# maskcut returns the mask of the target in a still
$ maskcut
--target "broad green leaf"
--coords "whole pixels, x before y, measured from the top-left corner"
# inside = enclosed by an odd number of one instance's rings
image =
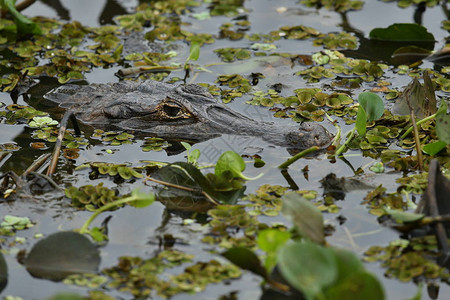
[[[188,158],[188,162],[192,164],[195,164],[200,156],[201,153],[199,149],[195,149],[189,153]]]
[[[93,227],[92,229],[87,232],[93,239],[95,242],[99,243],[103,243],[103,242],[108,240],[108,237],[103,233],[99,227]]]
[[[397,23],[385,28],[376,28],[371,31],[369,35],[371,39],[374,39],[388,41],[408,41],[412,42],[417,41],[435,41],[434,37],[431,33],[427,32],[426,28],[420,25],[413,23]]]
[[[436,116],[436,132],[439,139],[441,141],[447,144],[450,144],[450,115],[446,113],[446,111],[441,110],[441,107],[444,106],[446,107],[445,103],[444,105],[443,105],[439,108],[439,112]],[[443,103],[446,100],[442,100]]]
[[[363,107],[366,113],[368,121],[373,121],[378,119],[383,115],[384,111],[384,104],[382,100],[377,94],[370,92],[363,92],[359,94],[358,99],[359,104]]]
[[[262,230],[258,232],[258,237],[257,242],[260,249],[266,252],[275,252],[289,240],[291,236],[291,233],[287,231],[281,231],[277,229],[270,228],[268,229]]]
[[[343,280],[347,277],[356,272],[364,270],[364,266],[358,256],[351,252],[343,249],[335,248],[331,248],[335,256],[338,270],[338,282]]]
[[[277,254],[279,250],[291,237],[291,233],[286,231],[281,231],[277,229],[270,228],[258,232],[257,242],[260,249],[266,252],[265,269],[266,267],[267,272],[271,272],[275,266],[277,262]]]
[[[177,162],[172,165],[174,165],[179,166],[185,170],[198,186],[200,186],[203,190],[204,191],[210,195],[214,195],[214,189],[210,182],[208,180],[201,172],[201,171],[191,164],[190,163],[182,162]]]
[[[424,218],[426,216],[423,214],[411,213],[397,210],[387,209],[389,208],[384,208],[385,212],[397,222],[400,223],[405,223],[416,222]]]
[[[226,258],[234,264],[238,266],[243,269],[248,270],[260,276],[265,279],[269,278],[265,268],[262,266],[261,262],[256,254],[252,251],[246,248],[242,247],[234,247],[222,253],[221,255]]]
[[[401,96],[397,100],[392,109],[392,113],[400,115],[409,115],[412,108],[417,118],[423,118],[432,114],[436,112],[436,102],[434,96],[434,91],[430,91],[430,80],[427,74],[425,72],[424,77],[425,85],[422,85],[417,78],[414,78],[408,86],[404,90]]]
[[[259,178],[264,174],[262,173],[257,176],[253,178],[249,178],[242,173],[246,167],[244,161],[240,155],[233,151],[225,151],[219,158],[216,164],[215,171],[216,176],[220,177],[226,171],[230,171],[234,177],[239,178],[246,180],[254,180]]]
[[[321,244],[325,244],[324,229],[323,218],[322,214],[315,205],[298,194],[293,192],[285,194],[282,198],[283,201],[282,212],[296,227],[296,228],[301,235],[317,243]]]
[[[191,145],[189,143],[185,142],[180,142],[185,149],[189,151],[191,149]]]
[[[198,41],[191,41],[189,56],[186,61],[186,62],[191,61],[197,61],[199,57],[200,53],[200,51],[201,43]]]
[[[338,274],[338,270],[336,260],[332,250],[321,246],[311,242],[296,242],[298,243],[286,244],[280,251],[278,261],[279,270],[288,283],[303,293],[307,300],[315,299],[318,294],[321,294],[323,289],[337,280]]]
[[[362,136],[364,136],[366,132],[367,124],[367,115],[362,105],[361,104],[358,108],[358,109],[355,126],[359,135]]]
[[[155,201],[155,197],[154,193],[143,193],[136,189],[135,191],[134,189],[131,196],[136,198],[137,199],[129,203],[131,205],[137,208],[141,208],[146,207],[150,205]]]
[[[24,264],[28,272],[33,276],[39,278],[44,278],[54,280],[61,280],[71,274],[96,273],[100,262],[100,258],[99,251],[93,243],[85,236],[76,232],[66,231],[62,231],[51,235],[37,242],[33,247],[25,259]]]
[[[350,274],[337,284],[328,289],[326,293],[326,300],[340,300],[344,299],[361,300],[381,300],[385,299],[384,291],[382,286],[376,277],[370,273],[361,269],[359,272],[354,272]]]
[[[442,149],[446,148],[446,143],[442,141],[435,141],[437,142],[429,143],[422,147],[423,152],[429,155],[433,156],[440,152]]]

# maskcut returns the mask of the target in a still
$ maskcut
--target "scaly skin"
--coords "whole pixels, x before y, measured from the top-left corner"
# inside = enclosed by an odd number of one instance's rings
[[[304,123],[299,125],[283,126],[268,122],[258,122],[236,112],[219,102],[203,88],[195,84],[181,85],[174,85],[150,80],[141,82],[126,81],[106,84],[94,84],[87,86],[65,85],[44,96],[49,100],[59,103],[61,107],[72,110],[79,120],[94,127],[110,130],[123,130],[140,134],[175,140],[180,140],[197,142],[207,140],[225,134],[260,137],[270,143],[286,147],[293,150],[300,150],[315,146],[323,149],[329,145],[333,137],[323,126],[313,123]]]

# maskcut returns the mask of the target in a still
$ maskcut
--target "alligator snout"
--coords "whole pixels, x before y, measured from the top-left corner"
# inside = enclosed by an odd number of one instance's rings
[[[334,136],[329,131],[319,124],[311,123],[302,123],[298,129],[299,130],[292,130],[286,135],[287,143],[290,147],[300,149],[304,149],[316,146],[320,148],[324,148],[328,146],[331,142]]]

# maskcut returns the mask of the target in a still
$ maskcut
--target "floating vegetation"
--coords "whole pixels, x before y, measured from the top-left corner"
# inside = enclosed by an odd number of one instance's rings
[[[183,292],[191,293],[203,291],[207,285],[211,283],[217,283],[226,280],[238,278],[241,274],[239,268],[230,264],[222,264],[215,260],[207,262],[198,262],[185,268],[184,272],[170,276],[169,280],[163,279],[161,275],[164,270],[185,264],[191,262],[195,256],[175,250],[166,250],[161,252],[155,257],[145,260],[139,257],[120,257],[118,265],[111,268],[105,269],[101,272],[111,278],[107,285],[111,288],[115,288],[131,294],[136,297],[150,296],[154,290],[159,296],[170,297]]]
[[[90,210],[93,210],[112,202],[118,199],[118,195],[117,191],[108,188],[103,186],[103,183],[99,183],[98,185],[94,186],[90,185],[86,185],[79,188],[73,187],[65,189],[65,193],[66,197],[70,198],[73,206],[78,208],[82,208]]]

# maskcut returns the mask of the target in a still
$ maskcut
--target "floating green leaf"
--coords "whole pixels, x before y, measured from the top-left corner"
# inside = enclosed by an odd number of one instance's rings
[[[273,228],[269,228],[258,232],[258,237],[257,239],[258,245],[261,250],[265,251],[267,256],[265,262],[265,267],[267,272],[271,272],[275,266],[277,262],[277,256],[279,249],[291,238],[291,233],[287,231],[282,231]]]
[[[240,155],[233,151],[225,151],[219,158],[216,164],[215,171],[215,176],[221,177],[225,171],[229,171],[234,176],[232,177],[241,178],[245,180],[254,180],[259,178],[264,175],[262,173],[257,176],[253,178],[249,178],[242,173],[246,167],[244,161]]]
[[[445,142],[441,141],[434,141],[436,142],[429,143],[423,146],[422,148],[423,152],[429,155],[433,156],[437,154],[446,147],[447,144]]]
[[[434,36],[428,32],[426,28],[420,25],[413,23],[397,23],[385,28],[376,28],[371,31],[369,35],[371,39],[374,39],[388,41],[408,41],[412,42],[419,41],[435,41]]]
[[[58,281],[63,279],[70,274],[91,273],[96,273],[100,262],[99,250],[90,241],[86,236],[75,232],[65,231],[53,234],[37,242],[33,247],[25,259],[24,264],[29,273],[35,277],[41,278],[45,278]]]
[[[403,211],[384,208],[385,212],[398,223],[406,223],[415,222],[419,221],[425,217],[425,215],[423,214],[405,212]]]

